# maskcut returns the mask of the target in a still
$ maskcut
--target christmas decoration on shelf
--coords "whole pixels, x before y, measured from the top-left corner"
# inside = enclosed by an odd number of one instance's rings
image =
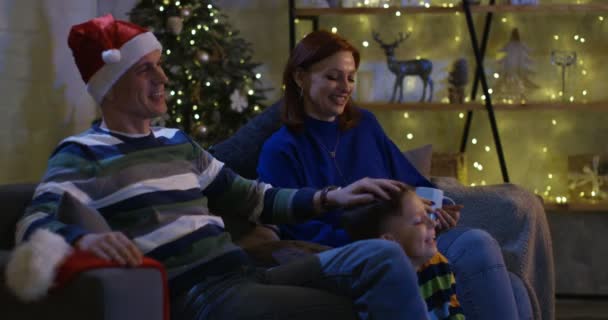
[[[505,100],[514,100],[518,102],[526,100],[526,94],[535,89],[540,87],[528,78],[534,73],[534,67],[532,59],[530,57],[530,49],[521,41],[519,32],[517,28],[512,30],[510,41],[505,45],[501,51],[504,55],[498,62],[500,66],[499,77],[495,85],[497,96]]]
[[[576,155],[568,157],[568,169],[569,189],[571,194],[571,198],[577,198],[589,200],[601,200],[607,197],[606,183],[608,180],[608,162],[606,162],[607,157],[602,157],[599,155]]]
[[[409,37],[409,32],[407,36],[405,36],[401,33],[399,33],[399,38],[392,43],[385,43],[380,38],[379,33],[372,31],[372,36],[381,46],[387,58],[388,69],[396,76],[392,94],[390,101],[394,103],[397,90],[399,91],[399,97],[398,102],[402,102],[403,98],[403,83],[405,76],[419,76],[423,83],[423,92],[419,102],[423,102],[427,96],[427,87],[430,87],[427,101],[431,102],[433,94],[433,82],[430,76],[432,69],[432,62],[426,59],[404,60],[395,60],[394,52],[398,45]]]
[[[518,5],[537,5],[539,2],[539,0],[505,0],[505,4]]]
[[[566,96],[566,69],[575,63],[577,59],[577,54],[573,51],[569,51],[553,50],[551,53],[551,62],[561,68],[561,75],[562,87],[561,85],[562,98],[565,102]]]
[[[181,128],[190,134],[202,145],[207,147],[229,137],[251,118],[263,110],[264,90],[258,87],[260,75],[253,70],[260,64],[252,62],[252,49],[250,44],[239,36],[239,32],[231,27],[227,18],[212,1],[198,0],[141,0],[129,14],[131,21],[151,29],[163,45],[163,66],[169,76],[170,83],[166,84],[168,112],[168,117],[161,119],[168,126]],[[239,95],[237,103],[231,97],[236,91]]]
[[[468,64],[466,59],[462,58],[455,61],[452,66],[452,70],[449,72],[448,81],[449,85],[448,90],[448,96],[450,104],[460,104],[464,103],[465,97],[465,87],[468,81]]]
[[[429,6],[430,4],[430,0],[401,0],[401,6],[405,7],[408,6]]]
[[[341,0],[326,0],[328,5],[332,8],[337,7],[341,7],[342,5]]]

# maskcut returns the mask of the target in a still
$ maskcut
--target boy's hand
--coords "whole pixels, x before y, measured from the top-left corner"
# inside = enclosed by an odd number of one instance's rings
[[[445,231],[456,226],[459,220],[460,216],[460,210],[465,207],[462,205],[445,205],[441,208],[439,208],[435,211],[437,218],[438,231],[440,232]]]

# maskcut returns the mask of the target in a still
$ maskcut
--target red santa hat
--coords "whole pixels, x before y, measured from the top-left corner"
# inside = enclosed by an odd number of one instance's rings
[[[137,25],[125,21],[115,20],[112,15],[108,14],[71,27],[68,39],[68,43],[72,51],[77,66],[89,92],[100,105],[105,95],[117,80],[133,65],[141,58],[152,51],[162,49],[162,45],[152,33]]]
[[[105,260],[87,251],[75,249],[60,236],[44,229],[39,229],[33,233],[29,240],[20,245],[13,251],[5,272],[7,286],[18,298],[26,302],[35,301],[45,297],[50,290],[59,290],[65,286],[80,273],[89,270],[103,268],[123,268],[117,262]],[[153,268],[160,271],[162,279],[164,296],[163,319],[169,320],[169,303],[167,277],[166,270],[158,261],[144,257],[143,262],[136,268]]]

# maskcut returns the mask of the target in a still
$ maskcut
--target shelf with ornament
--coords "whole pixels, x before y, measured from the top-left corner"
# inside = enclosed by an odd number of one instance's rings
[[[401,103],[379,102],[357,102],[357,105],[363,108],[373,110],[400,110],[423,111],[452,111],[485,110],[486,106],[482,103],[468,103],[458,104],[426,102],[414,103]],[[578,103],[564,102],[540,102],[518,103],[493,103],[494,110],[517,111],[542,110],[556,110],[565,111],[569,110],[582,111],[608,111],[608,100],[601,102]]]
[[[296,8],[294,12],[296,16],[302,17],[336,15],[366,15],[389,14],[395,15],[408,14],[441,14],[458,13],[462,11],[462,6],[454,4],[445,4],[443,5],[413,6],[402,7],[398,6],[372,7],[344,7],[322,8]],[[471,5],[471,12],[476,13],[551,13],[559,14],[582,13],[591,13],[601,11],[608,11],[608,3],[568,4],[559,4],[516,5],[502,4],[488,5],[490,4]]]

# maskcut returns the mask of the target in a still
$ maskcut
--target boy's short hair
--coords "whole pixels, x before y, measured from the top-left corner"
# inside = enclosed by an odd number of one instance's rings
[[[378,238],[381,234],[385,232],[387,220],[392,217],[401,215],[401,210],[403,206],[403,198],[414,192],[410,189],[406,189],[396,194],[392,195],[390,200],[378,200],[366,205],[353,208],[344,212],[341,217],[341,224],[349,236],[353,240],[360,240]]]

